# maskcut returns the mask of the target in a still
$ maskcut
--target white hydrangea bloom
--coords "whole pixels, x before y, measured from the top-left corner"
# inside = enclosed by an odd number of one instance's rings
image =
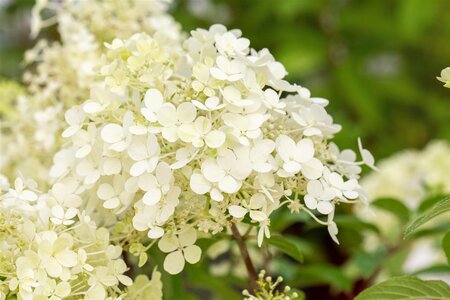
[[[258,245],[270,236],[270,214],[287,204],[294,213],[303,210],[328,227],[331,236],[336,240],[337,228],[333,221],[335,205],[359,201],[363,194],[357,180],[363,163],[373,167],[373,156],[358,143],[363,161],[356,161],[356,154],[350,150],[341,151],[329,141],[340,128],[326,112],[327,99],[311,98],[308,90],[283,80],[287,70],[266,50],[258,51],[249,48],[249,43],[238,30],[227,31],[222,25],[214,25],[209,30],[197,29],[180,44],[159,33],[152,35],[141,33],[135,34],[128,39],[116,39],[107,45],[106,52],[99,63],[98,72],[102,79],[102,93],[95,86],[91,91],[91,97],[68,113],[67,146],[55,158],[52,173],[57,181],[71,179],[81,184],[75,193],[84,199],[81,207],[89,207],[93,211],[109,210],[117,220],[130,224],[139,232],[146,233],[150,239],[179,241],[176,248],[160,248],[176,258],[176,265],[165,264],[165,269],[173,274],[183,270],[184,260],[194,262],[183,249],[193,244],[183,244],[177,235],[189,228],[217,234],[232,223],[241,222],[247,214],[258,229]],[[97,222],[109,222],[102,213],[92,215]]]
[[[127,37],[133,33],[142,31],[153,34],[158,31],[159,35],[178,42],[181,36],[180,27],[167,13],[168,1],[162,0],[103,1],[39,0],[32,9],[32,36],[36,36],[42,28],[56,24],[61,41],[50,43],[43,39],[38,41],[35,47],[26,53],[25,60],[30,66],[24,75],[24,80],[27,84],[27,89],[15,96],[11,111],[15,111],[16,115],[8,115],[1,125],[12,130],[0,132],[2,156],[0,164],[6,176],[15,177],[19,169],[26,177],[35,177],[41,185],[50,186],[52,180],[48,175],[48,169],[51,164],[51,159],[62,144],[62,138],[77,135],[79,150],[78,157],[86,156],[92,145],[92,130],[82,126],[85,120],[84,108],[76,107],[69,110],[73,105],[89,98],[91,93],[111,97],[102,87],[96,76],[95,67],[105,50],[103,43],[110,42],[117,37]],[[71,125],[64,129],[64,119]],[[97,106],[89,108],[99,111],[102,109]]]
[[[52,206],[52,196],[47,193],[36,192],[37,200],[25,208],[18,204],[11,206],[8,199],[15,196],[22,184],[17,184],[15,189],[0,196],[0,251],[2,255],[0,259],[0,273],[2,277],[2,292],[11,296],[15,296],[19,299],[62,299],[71,296],[77,295],[85,299],[118,299],[123,293],[119,288],[119,283],[128,286],[132,284],[131,279],[123,273],[128,269],[120,256],[123,249],[119,246],[110,245],[110,232],[104,228],[99,228],[86,217],[80,216],[77,222],[67,222],[63,220],[73,218],[63,216],[55,222],[58,215],[64,214],[63,206]],[[26,198],[15,198],[17,202],[30,202]],[[74,208],[69,208],[66,214],[79,212]],[[17,179],[17,183],[23,180]]]

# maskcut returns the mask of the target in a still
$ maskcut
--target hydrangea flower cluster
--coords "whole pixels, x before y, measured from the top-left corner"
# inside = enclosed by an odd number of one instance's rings
[[[416,209],[419,205],[421,200],[432,194],[450,194],[450,178],[447,171],[450,170],[450,144],[444,140],[437,140],[429,143],[423,150],[405,150],[379,162],[379,166],[380,172],[367,175],[362,181],[363,188],[370,194],[370,198],[373,199],[384,197],[391,197],[402,200],[406,206],[412,209]]]
[[[34,48],[26,52],[25,61],[29,66],[23,77],[27,87],[15,105],[14,111],[19,115],[20,120],[8,117],[2,120],[2,127],[6,129],[1,132],[2,146],[2,173],[11,178],[17,177],[19,171],[27,177],[35,177],[41,185],[49,186],[48,168],[51,164],[51,159],[62,143],[61,132],[64,125],[64,114],[67,109],[89,97],[90,88],[98,84],[94,67],[104,51],[103,43],[117,37],[127,37],[137,31],[152,33],[158,31],[175,40],[181,36],[180,27],[166,12],[168,2],[157,0],[142,1],[138,0],[126,1],[114,1],[38,0],[32,11],[31,33],[34,37],[45,27],[56,24],[61,41],[50,42],[41,38]]]
[[[370,202],[379,198],[392,198],[402,202],[411,212],[415,212],[425,201],[437,196],[450,194],[450,179],[448,175],[450,168],[450,144],[445,140],[436,140],[431,142],[422,150],[411,149],[402,151],[388,158],[381,160],[378,164],[380,172],[366,175],[360,183],[370,196]],[[408,255],[402,267],[406,273],[412,273],[439,263],[445,263],[446,259],[441,250],[441,236],[433,236],[414,240],[411,244]],[[395,215],[373,206],[367,207],[357,207],[356,212],[361,218],[374,224],[379,228],[384,242],[395,244],[402,233],[403,226]],[[381,244],[380,235],[366,233],[365,238],[366,248],[371,249]],[[434,275],[435,278],[448,280],[448,276],[444,277]],[[446,221],[446,217],[445,213],[442,217],[442,221]]]
[[[155,271],[151,281],[145,277],[137,277],[134,284],[126,274],[128,268],[121,256],[124,251],[140,257],[138,267],[147,263],[147,250],[154,246],[167,255],[162,266],[170,274],[180,273],[186,264],[196,264],[201,258],[202,250],[197,244],[197,238],[210,237],[236,226],[253,228],[259,247],[270,234],[270,215],[285,206],[292,213],[304,212],[326,227],[336,243],[338,230],[333,218],[338,204],[365,201],[365,195],[358,182],[362,164],[374,168],[374,159],[358,140],[360,161],[352,150],[340,150],[331,140],[340,129],[326,110],[328,100],[311,96],[309,90],[285,80],[288,71],[265,49],[257,52],[239,30],[227,30],[222,24],[196,30],[188,36],[181,33],[177,24],[165,14],[165,4],[159,1],[53,1],[39,0],[33,10],[32,34],[36,35],[42,27],[57,23],[61,41],[50,44],[42,40],[25,58],[36,67],[24,75],[28,88],[17,97],[17,116],[6,115],[7,129],[0,133],[5,148],[0,181],[0,299],[60,299],[71,297],[86,299],[161,299],[160,274]],[[44,21],[41,17],[43,11],[50,11],[52,16]],[[39,183],[22,179],[29,177],[39,178]],[[12,187],[7,180],[18,176]]]
[[[356,154],[350,150],[341,151],[329,141],[340,128],[326,111],[327,100],[311,97],[309,90],[283,80],[287,71],[266,49],[259,51],[250,48],[248,39],[242,37],[239,30],[228,31],[224,26],[214,25],[209,30],[197,29],[181,45],[159,33],[152,35],[138,33],[127,39],[116,39],[105,45],[108,49],[98,68],[104,84],[91,88],[91,97],[81,105],[72,107],[65,114],[68,125],[62,135],[70,141],[55,157],[50,173],[56,181],[69,186],[64,190],[83,200],[76,204],[59,202],[65,214],[73,208],[89,208],[92,217],[102,225],[111,222],[110,212],[119,220],[132,213],[132,225],[137,231],[146,233],[151,240],[159,239],[159,249],[168,254],[164,266],[165,270],[173,274],[180,272],[185,262],[194,263],[200,259],[201,250],[195,245],[197,231],[215,235],[235,223],[245,222],[258,227],[258,245],[262,244],[264,237],[270,237],[270,214],[285,205],[293,212],[305,211],[322,224],[327,225],[331,236],[336,240],[337,228],[333,220],[336,205],[356,202],[365,197],[357,181],[363,163],[373,167],[373,156],[359,143],[362,161],[356,161]]]
[[[19,177],[15,182],[15,186],[2,196],[0,203],[0,254],[0,300],[15,295],[20,299],[60,299],[77,296],[84,299],[117,299],[126,292],[118,289],[119,283],[128,286],[132,285],[132,280],[124,274],[128,268],[121,258],[122,250],[121,246],[110,244],[110,232],[105,228],[98,228],[92,220],[86,215],[79,215],[77,222],[65,221],[61,211],[55,206],[51,207],[52,199],[48,193],[41,193],[35,189],[33,182],[25,182]],[[71,217],[74,211],[68,211],[64,217]],[[55,216],[61,216],[60,220]]]

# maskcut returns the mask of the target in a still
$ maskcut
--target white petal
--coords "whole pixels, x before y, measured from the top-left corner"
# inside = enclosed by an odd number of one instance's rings
[[[167,255],[164,261],[164,270],[173,275],[180,273],[184,268],[185,263],[185,259],[181,250],[177,250],[177,251],[171,253]]]
[[[334,207],[332,203],[327,201],[319,201],[317,205],[317,210],[322,214],[327,214],[331,213],[334,209]]]
[[[142,140],[138,140],[129,145],[128,149],[128,153],[129,157],[135,161],[140,161],[148,158],[148,153],[147,146]]]
[[[76,266],[78,262],[78,257],[76,253],[67,249],[57,252],[55,255],[55,257],[62,266],[70,268]]]
[[[276,149],[279,156],[285,161],[286,161],[290,160],[290,154],[294,151],[295,151],[296,146],[294,141],[289,137],[285,135],[280,135],[276,140]]]
[[[236,218],[241,218],[245,216],[248,210],[243,207],[236,205],[231,205],[228,209],[231,215]]]
[[[156,239],[162,237],[164,234],[164,229],[160,228],[162,227],[155,227],[157,226],[153,227],[148,231],[148,237],[152,239]]]
[[[267,215],[264,213],[260,211],[251,210],[249,215],[252,220],[260,222],[265,220],[267,219]]]
[[[175,107],[171,104],[165,104],[157,111],[158,122],[162,125],[166,127],[174,126],[177,122],[177,115]]]
[[[184,231],[179,234],[179,241],[181,246],[184,247],[194,244],[197,238],[197,233],[195,229],[191,227],[190,228]]]
[[[210,69],[210,73],[212,76],[213,77],[219,80],[225,80],[227,79],[227,75],[221,70],[217,68],[214,67]]]
[[[211,148],[218,148],[224,144],[226,136],[224,132],[217,130],[213,130],[206,135],[205,140],[206,144]]]
[[[23,190],[25,191],[21,192],[20,197],[24,200],[32,202],[32,201],[36,201],[38,197],[37,196],[33,191],[27,190]]]
[[[159,248],[162,252],[167,253],[172,252],[179,248],[179,243],[177,237],[174,235],[165,235],[159,240],[158,245]]]
[[[120,199],[116,197],[114,197],[107,200],[103,203],[103,207],[107,209],[114,209],[118,207],[119,207],[120,203]]]
[[[190,102],[182,102],[177,108],[177,116],[179,121],[183,123],[189,123],[193,122],[196,117],[196,109],[194,105]]]
[[[55,278],[60,276],[62,272],[62,267],[54,257],[50,257],[50,259],[44,265],[45,270],[47,271],[48,275]]]
[[[318,203],[316,199],[309,195],[305,195],[304,198],[305,205],[310,209],[314,209],[313,210],[317,208],[317,205]]]
[[[323,165],[320,160],[314,158],[307,162],[308,163],[303,163],[302,166],[302,174],[307,178],[311,180],[317,179],[322,175],[323,169]]]
[[[59,219],[63,219],[65,214],[63,207],[59,205],[56,205],[52,207],[51,211],[53,216]]]
[[[201,252],[202,252],[200,247],[196,245],[191,245],[183,249],[184,256],[187,262],[191,264],[195,264],[196,263],[200,260],[201,256]]]
[[[202,195],[210,191],[211,187],[211,183],[205,179],[203,175],[199,174],[193,174],[190,179],[190,186],[191,190],[197,194],[198,194]]]
[[[124,138],[124,133],[123,129],[120,125],[111,123],[104,126],[101,132],[101,136],[104,141],[111,144],[116,143],[118,142]]]
[[[295,150],[295,160],[302,163],[310,161],[313,158],[314,154],[314,147],[313,142],[309,139],[301,139],[297,144]]]
[[[104,183],[100,185],[97,191],[97,195],[100,199],[105,200],[107,200],[115,196],[115,192],[113,187],[110,184]]]
[[[106,158],[103,162],[102,168],[103,172],[106,175],[110,175],[117,174],[121,171],[122,165],[121,167],[121,162],[119,159],[115,158]]]
[[[130,175],[134,177],[137,177],[143,174],[147,169],[147,165],[148,165],[146,160],[141,160],[143,161],[139,161],[133,164],[130,169]]]
[[[238,181],[231,176],[225,176],[219,183],[219,188],[224,192],[230,194],[235,193],[239,190],[241,186],[241,182]]]
[[[216,201],[221,202],[224,198],[221,192],[221,191],[216,188],[212,188],[214,189],[211,189],[210,194],[212,200]]]
[[[162,193],[161,195],[161,190],[157,188],[152,188],[154,189],[151,189],[145,193],[143,198],[143,202],[148,205],[153,205],[159,202],[161,199]]]
[[[222,180],[226,173],[225,172],[213,159],[207,159],[202,165],[202,172],[206,179],[212,182],[217,182],[221,180]]]
[[[291,160],[292,161],[287,161],[287,162],[283,164],[283,168],[286,172],[295,174],[299,172],[301,168],[301,164],[295,161]]]

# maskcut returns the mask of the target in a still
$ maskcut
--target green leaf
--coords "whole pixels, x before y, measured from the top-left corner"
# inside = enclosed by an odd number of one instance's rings
[[[447,197],[443,199],[436,203],[436,204],[413,220],[407,227],[405,231],[404,236],[405,239],[409,237],[412,234],[421,226],[430,220],[439,215],[445,212],[450,211],[450,196],[447,196]]]
[[[373,204],[372,205],[379,208],[389,212],[395,215],[401,222],[405,223],[409,221],[410,215],[410,210],[403,203],[396,199],[392,198],[380,198],[371,203]]]
[[[314,265],[309,265],[301,266],[295,274],[294,278],[290,284],[294,285],[298,288],[308,287],[321,285],[328,284],[339,290],[348,291],[352,288],[352,280],[346,275],[344,273],[342,268],[336,266],[323,264],[316,264]]]
[[[233,289],[233,285],[232,278],[228,277],[215,276],[211,276],[208,272],[203,269],[199,268],[196,266],[189,269],[188,275],[189,283],[192,287],[199,289],[204,289],[212,292],[215,297],[212,299],[224,300],[235,299],[239,299],[241,295],[237,291]],[[166,298],[169,299],[184,299],[182,294],[180,298]]]
[[[268,239],[265,239],[265,242],[270,245],[275,247],[284,253],[288,255],[296,260],[300,262],[303,262],[303,255],[297,243],[288,236],[279,236],[275,235]]]
[[[360,293],[355,299],[356,300],[419,300],[427,299],[430,300],[450,299],[450,286],[444,282],[439,280],[424,281],[414,276],[402,276],[400,277],[393,277],[383,282],[369,288]]]
[[[447,196],[444,194],[438,193],[440,194],[435,194],[427,197],[419,202],[421,203],[417,209],[417,212],[421,213],[427,210],[441,200]]]
[[[445,235],[442,242],[443,247],[445,254],[447,258],[448,263],[450,264],[450,231],[448,231]]]
[[[379,230],[375,225],[365,222],[361,221],[361,220],[354,216],[348,215],[337,215],[339,216],[335,216],[334,220],[338,227],[339,228],[347,228],[357,230],[369,230],[378,234]]]

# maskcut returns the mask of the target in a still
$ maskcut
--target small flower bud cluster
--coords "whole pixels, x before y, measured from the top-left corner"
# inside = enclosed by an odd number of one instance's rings
[[[252,295],[248,290],[244,290],[242,293],[245,298],[243,300],[286,300],[297,299],[299,295],[295,292],[292,292],[290,286],[285,286],[284,289],[280,289],[280,285],[283,281],[283,279],[280,275],[274,282],[271,276],[265,276],[266,274],[263,269],[259,274],[258,279],[256,283],[257,287]]]

